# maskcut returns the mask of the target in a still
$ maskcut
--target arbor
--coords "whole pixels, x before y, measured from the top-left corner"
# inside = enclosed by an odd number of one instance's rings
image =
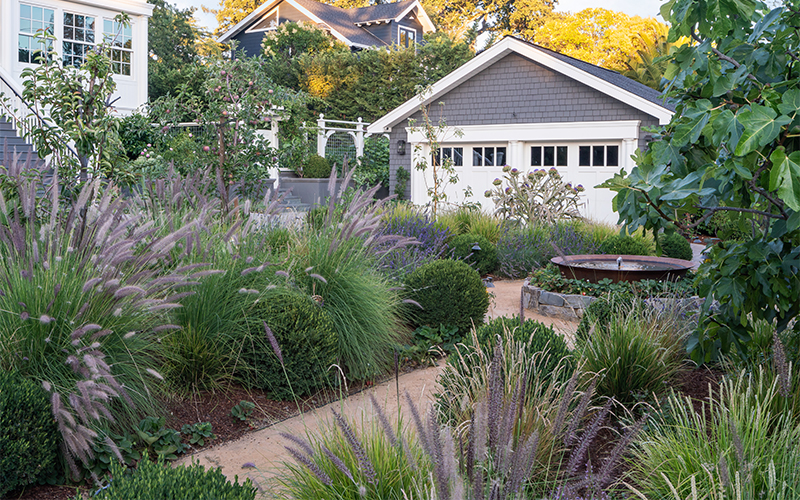
[[[658,38],[666,32],[667,27],[653,18],[643,18],[600,8],[591,8],[572,14],[551,16],[529,39],[542,46],[566,55],[610,69],[622,71],[626,69],[626,64],[637,52],[655,43]]]
[[[800,78],[800,1],[786,0],[780,7],[770,10],[765,4],[751,0],[720,2],[716,0],[672,0],[662,7],[662,14],[672,25],[669,42],[686,35],[694,42],[677,48],[666,76],[671,80],[667,91],[678,107],[669,124],[657,132],[647,151],[635,153],[636,167],[627,175],[623,172],[601,185],[617,192],[613,205],[630,231],[640,226],[653,231],[681,229],[690,230],[718,212],[732,212],[752,237],[745,242],[722,242],[711,248],[710,261],[702,265],[698,277],[702,292],[707,298],[700,326],[688,343],[692,356],[698,362],[709,361],[733,349],[746,357],[754,324],[761,319],[775,323],[780,331],[800,312]]]

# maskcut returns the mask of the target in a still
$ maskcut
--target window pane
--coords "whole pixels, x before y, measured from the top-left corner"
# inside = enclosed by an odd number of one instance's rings
[[[568,162],[568,146],[558,146],[556,151],[557,155],[556,162],[557,160],[557,166],[567,166]]]
[[[407,47],[408,44],[405,30],[400,30],[399,44],[400,46]]]
[[[18,52],[18,61],[27,63],[30,62],[29,41],[29,37],[24,35],[19,35],[18,40],[19,45]]]
[[[74,19],[72,14],[66,13],[64,15],[64,25],[67,26],[74,26]]]
[[[593,146],[592,151],[592,166],[604,166],[604,160],[605,146]]]
[[[484,148],[484,166],[495,166],[495,149],[492,147]]]
[[[43,9],[40,7],[33,7],[31,11],[31,17],[33,20],[37,20],[42,21],[43,19]]]
[[[122,62],[130,64],[131,60],[131,54],[128,52],[122,51],[121,56],[122,56],[121,59]]]
[[[74,39],[74,32],[73,28],[69,28],[65,26],[64,29],[64,38],[70,40]]]
[[[116,31],[113,28],[113,26],[112,21],[105,19],[103,25],[104,23],[104,32],[107,33],[112,34]]]
[[[579,166],[590,166],[591,164],[590,160],[591,150],[591,146],[579,146]]]
[[[543,166],[555,166],[555,148],[552,146],[545,146],[544,149],[544,153]]]
[[[482,148],[473,148],[473,160],[472,165],[475,166],[481,166],[483,165]]]
[[[530,166],[542,166],[541,161],[541,146],[532,146],[531,149],[531,161]]]
[[[498,166],[504,166],[506,163],[506,148],[504,147],[499,147],[497,148],[496,149],[496,160],[495,164]]]
[[[48,24],[51,29],[53,28],[54,24],[54,10],[48,9],[44,9],[44,22]]]
[[[607,153],[607,157],[606,166],[618,166],[618,158],[619,154],[618,150],[618,146],[606,146]]]
[[[30,19],[31,17],[31,6],[23,4],[20,4],[20,17],[22,18],[26,18]]]
[[[431,159],[432,165],[441,165],[441,149],[437,149],[436,151],[431,153]]]
[[[463,148],[459,147],[455,148],[453,148],[453,156],[454,166],[463,166]]]

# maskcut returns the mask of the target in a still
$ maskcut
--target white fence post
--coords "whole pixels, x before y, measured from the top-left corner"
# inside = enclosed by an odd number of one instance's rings
[[[326,123],[324,119],[324,114],[320,114],[317,121],[318,131],[317,150],[317,154],[322,157],[326,157],[325,156],[326,145],[328,137],[326,133],[325,127]]]
[[[357,153],[357,158],[360,158],[364,153],[365,138],[364,137],[364,124],[360,116],[357,120],[355,144]]]

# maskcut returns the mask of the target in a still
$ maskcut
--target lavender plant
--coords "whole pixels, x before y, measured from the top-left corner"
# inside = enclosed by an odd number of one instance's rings
[[[424,264],[440,258],[445,254],[448,248],[446,242],[451,236],[451,232],[447,227],[437,223],[420,211],[399,208],[395,207],[385,215],[378,234],[385,235],[398,235],[416,239],[415,243],[383,253],[379,261],[381,272],[391,277],[396,278],[412,272]],[[384,246],[392,244],[387,242]]]
[[[589,234],[581,226],[582,222],[568,222],[562,221],[551,224],[539,223],[530,225],[524,228],[508,230],[502,235],[497,245],[497,249],[500,271],[504,275],[513,278],[522,278],[526,276],[533,270],[547,264],[550,259],[560,254],[571,255],[595,253],[598,248]]]
[[[581,205],[580,194],[584,189],[582,185],[574,187],[569,183],[564,182],[561,175],[555,167],[548,170],[537,169],[524,176],[519,169],[503,166],[504,180],[498,178],[493,181],[494,187],[484,193],[485,197],[492,198],[495,204],[495,214],[507,220],[515,221],[523,226],[542,222],[551,224],[557,221],[567,219],[583,219],[578,209]],[[508,185],[503,187],[504,181]]]

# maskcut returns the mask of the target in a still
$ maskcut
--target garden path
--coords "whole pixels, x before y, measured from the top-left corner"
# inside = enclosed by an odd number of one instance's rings
[[[398,384],[392,379],[349,397],[246,435],[236,440],[205,449],[179,460],[176,464],[188,464],[192,459],[203,465],[222,468],[222,472],[231,479],[249,477],[259,486],[265,498],[273,498],[274,478],[282,462],[292,460],[284,446],[291,443],[279,434],[286,433],[303,438],[306,433],[315,434],[332,423],[332,408],[345,415],[352,421],[372,422],[374,412],[368,395],[373,394],[389,417],[398,415],[398,385],[402,394],[408,393],[420,409],[420,413],[424,415],[435,391],[436,381],[444,366],[444,361],[440,360],[437,366],[420,369],[400,375]],[[488,290],[494,294],[488,316],[492,318],[502,316],[517,316],[519,312],[522,280],[495,281],[495,287]],[[550,324],[571,342],[578,323],[541,316],[526,309],[524,317]],[[402,404],[400,411],[404,422],[411,423],[412,419],[407,404]]]

